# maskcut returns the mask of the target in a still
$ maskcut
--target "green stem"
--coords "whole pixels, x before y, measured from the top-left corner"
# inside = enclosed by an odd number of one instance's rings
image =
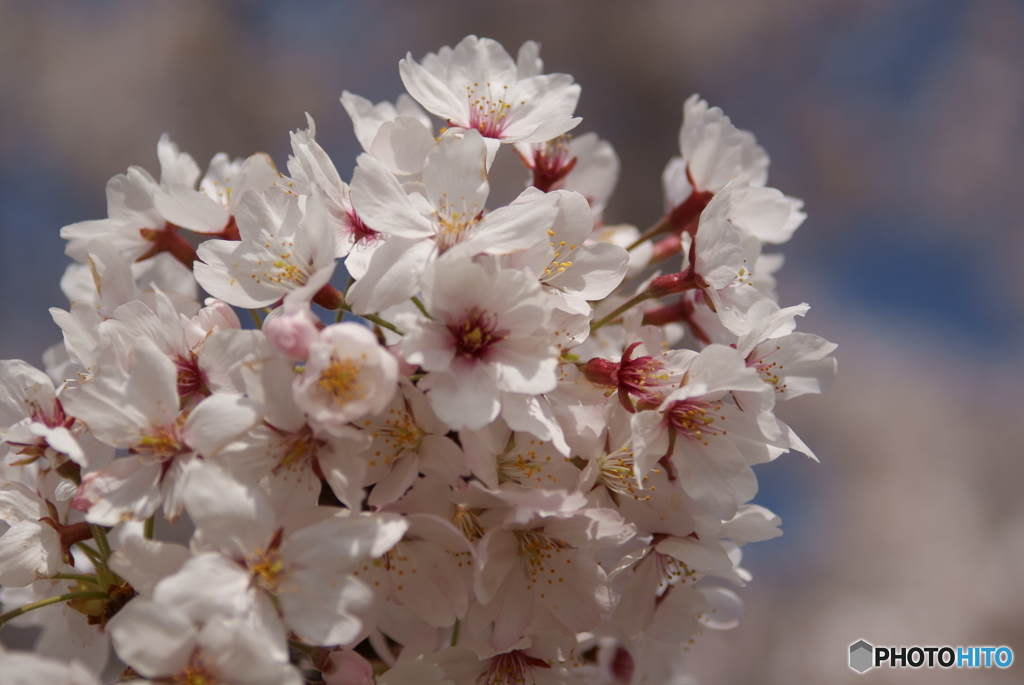
[[[95,566],[101,566],[102,564],[99,553],[87,544],[83,542],[79,542],[75,545],[88,556]]]
[[[76,574],[69,574],[59,573],[50,577],[54,579],[71,580],[93,584],[97,584],[97,577],[93,576]]]
[[[376,324],[393,332],[399,335],[405,335],[404,331],[398,328],[394,325],[378,316],[371,314],[362,314],[361,317]]]
[[[411,299],[412,301],[425,317],[433,321],[434,317],[429,313],[423,304],[418,297],[412,295]]]
[[[106,593],[95,591],[83,591],[81,592],[73,592],[44,599],[21,607],[0,615],[0,626],[17,617],[36,609],[59,603],[77,599],[110,599]]]
[[[450,646],[457,646],[460,629],[460,622],[457,618],[454,624],[452,636]]]
[[[652,294],[646,290],[632,298],[595,323],[591,323],[591,332],[595,331],[611,322],[631,308],[651,298]]]
[[[256,325],[258,329],[261,329],[263,323],[262,318],[259,313],[256,309],[249,310],[250,314]]]
[[[106,535],[106,531],[103,527],[96,524],[90,524],[90,528],[100,556],[100,560],[105,563],[109,558],[111,554],[111,550]]]
[[[143,532],[144,538],[152,540],[154,536],[155,520],[155,513],[145,520],[144,525]]]

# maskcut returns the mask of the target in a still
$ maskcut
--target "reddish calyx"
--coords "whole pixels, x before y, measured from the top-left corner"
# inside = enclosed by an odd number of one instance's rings
[[[630,397],[635,396],[642,407],[658,406],[660,402],[659,396],[652,392],[653,387],[662,385],[668,378],[668,374],[664,372],[664,365],[662,361],[652,356],[644,356],[633,359],[631,354],[641,343],[636,341],[625,350],[619,363],[601,358],[593,358],[582,368],[586,378],[594,384],[617,388],[619,402],[628,412],[635,413],[636,409]]]

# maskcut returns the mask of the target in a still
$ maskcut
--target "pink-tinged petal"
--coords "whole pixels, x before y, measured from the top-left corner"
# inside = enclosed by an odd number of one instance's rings
[[[374,685],[373,670],[372,664],[356,652],[347,650],[336,650],[331,652],[328,658],[328,665],[322,674],[325,685]],[[387,673],[391,673],[395,669],[391,668]],[[419,684],[423,679],[415,681]]]
[[[530,40],[523,43],[518,51],[516,60],[517,72],[516,77],[520,80],[527,79],[542,73],[543,69],[543,62],[539,55],[540,45],[535,41]]]
[[[528,432],[542,440],[550,441],[561,454],[566,455],[570,454],[570,447],[566,441],[562,427],[555,416],[551,404],[546,398],[526,394],[506,393],[502,399],[502,417],[512,430]]]
[[[395,177],[381,161],[371,155],[364,153],[357,158],[358,165],[354,172],[351,187],[352,202],[360,217],[374,230],[393,236],[411,239],[424,239],[434,234],[433,222],[422,214]]]
[[[47,524],[27,520],[14,523],[7,531],[0,536],[0,585],[8,587],[24,587],[41,578],[49,577],[58,572],[63,565],[61,558],[60,542],[55,530]]]
[[[178,572],[159,581],[154,588],[153,599],[161,605],[173,607],[195,622],[203,622],[218,616],[246,615],[253,607],[253,591],[250,587],[250,577],[245,569],[233,561],[216,552],[205,552],[193,557],[184,564]]]
[[[178,413],[177,368],[150,338],[141,338],[135,342],[131,357],[131,370],[128,380],[125,399],[133,403],[147,418],[151,427],[166,427],[173,423]]]
[[[89,522],[101,525],[112,526],[127,520],[145,520],[157,510],[161,501],[160,491],[161,463],[146,463],[139,457],[130,456],[113,460],[108,466],[83,483],[82,495],[90,504],[86,517]]]
[[[249,685],[301,685],[304,681],[294,667],[287,663],[287,657],[280,657],[278,641],[276,637],[272,640],[258,631],[253,631],[250,624],[242,618],[218,616],[206,623],[202,628],[197,639],[199,649],[219,674],[230,674],[231,681],[219,681]]]
[[[406,58],[399,63],[401,77],[407,91],[428,111],[444,119],[450,120],[459,125],[468,125],[468,106],[466,101],[455,94],[449,85],[412,59],[412,54],[408,53]]]
[[[527,587],[524,570],[515,568],[492,600],[493,607],[492,611],[496,611],[494,618],[494,629],[489,643],[494,649],[504,651],[519,642],[526,630],[533,612],[535,596]]]
[[[591,630],[600,623],[602,613],[610,613],[614,607],[614,599],[605,573],[596,562],[585,554],[568,552],[563,553],[563,557],[572,559],[573,564],[559,563],[558,573],[565,581],[554,587],[555,582],[549,579],[538,579],[541,597],[541,601],[560,621],[575,633]],[[564,559],[557,557],[549,562],[553,565]]]
[[[657,590],[659,582],[658,565],[654,557],[651,556],[642,560],[634,566],[623,589],[612,621],[628,635],[635,635],[646,628],[653,619],[656,606]]]
[[[238,267],[243,259],[254,263],[263,253],[257,253],[249,244],[222,240],[208,240],[199,245],[197,252],[202,262],[195,262],[193,266],[196,279],[204,289],[214,297],[239,307],[250,309],[267,306],[279,300],[283,292],[268,287],[263,283],[243,274]]]
[[[410,176],[421,173],[427,156],[436,143],[431,131],[416,118],[404,116],[399,116],[382,124],[376,134],[368,151],[383,162],[392,173],[397,175]]]
[[[299,253],[312,256],[319,269],[330,264],[333,273],[334,256],[337,251],[337,234],[335,230],[335,222],[329,214],[324,194],[318,186],[314,186],[311,190],[311,195],[307,196],[305,200],[303,221],[300,229],[296,232],[295,241],[295,248]],[[321,285],[325,284],[330,277],[328,276]]]
[[[409,240],[392,237],[374,251],[365,275],[350,288],[348,296],[354,312],[359,313],[377,312],[405,301],[419,290],[420,277],[426,265],[436,255],[436,245],[430,240]]]
[[[692,637],[699,627],[697,615],[709,612],[711,608],[704,596],[698,590],[676,584],[665,594],[646,633],[652,639],[669,644],[678,645],[684,643]]]
[[[698,540],[688,537],[684,538],[668,537],[657,544],[655,548],[658,552],[671,556],[683,562],[690,568],[701,573],[718,575],[732,571],[733,563],[721,545],[715,541],[707,540]]]
[[[198,454],[207,457],[215,455],[220,448],[238,438],[252,427],[262,416],[256,403],[249,399],[233,395],[218,394],[207,397],[195,407],[189,415],[182,430],[182,436],[187,444]]]
[[[457,485],[459,476],[468,474],[462,449],[453,441],[446,436],[438,435],[425,435],[422,439],[419,451],[420,470],[426,475],[435,475],[450,485]]]
[[[366,464],[364,460],[351,458],[350,454],[335,447],[328,452],[321,450],[318,456],[319,466],[332,490],[341,502],[350,509],[354,511],[360,511],[364,496],[363,485],[365,481]]]
[[[783,535],[779,527],[781,519],[770,511],[758,505],[748,504],[740,507],[736,516],[729,521],[723,523],[720,535],[730,539],[739,544],[768,540]]]
[[[352,120],[356,137],[365,151],[369,152],[374,138],[382,125],[386,122],[394,120],[397,115],[396,106],[389,102],[382,102],[375,105],[369,100],[346,90],[341,94],[340,101]]]
[[[426,389],[431,405],[438,417],[454,430],[478,430],[492,421],[498,416],[500,409],[500,395],[495,385],[492,371],[483,365],[470,362],[462,363],[457,359],[449,372],[430,372],[420,383],[420,387]]]
[[[680,481],[687,494],[711,514],[723,520],[731,519],[735,514],[739,505],[748,502],[756,495],[758,488],[756,477],[747,462],[733,444],[720,436],[714,436],[707,446],[690,439],[677,439],[672,460],[678,471]]]
[[[173,186],[155,195],[153,201],[155,207],[166,220],[175,225],[200,233],[220,233],[228,222],[229,216],[224,207],[205,195],[183,186]]]
[[[510,142],[541,143],[552,139],[576,127],[583,119],[572,117],[581,94],[581,87],[573,82],[572,76],[565,74],[549,74],[534,76],[517,82],[509,94],[513,104],[511,121],[503,132],[502,138]]]
[[[486,162],[486,149],[483,138],[477,130],[470,130],[460,136],[445,135],[426,158],[423,173],[423,181],[427,199],[440,212],[439,219],[450,219],[454,222],[471,220],[483,211],[489,190]]]
[[[509,574],[520,573],[519,541],[511,531],[499,529],[487,533],[476,545],[474,591],[478,601],[483,604],[489,604],[496,596]]]
[[[449,368],[454,357],[455,351],[455,342],[451,333],[443,324],[415,319],[416,323],[409,332],[416,333],[401,340],[401,349],[407,361],[412,364],[418,365],[429,371],[443,371]]]
[[[706,384],[705,393],[714,393],[724,391],[741,391],[762,392],[766,386],[760,379],[754,369],[747,367],[737,350],[725,345],[709,345],[695,358],[689,370],[690,376],[694,383],[702,382]]]
[[[191,622],[174,608],[156,603],[142,596],[131,601],[108,622],[106,629],[110,635],[116,652],[121,659],[142,675],[151,678],[170,677],[184,670],[192,658],[196,645],[197,633]]]
[[[706,220],[702,217],[696,238],[696,257],[695,262],[697,274],[712,287],[718,289],[723,288],[735,281],[741,269],[751,270],[753,265],[746,263],[746,251],[742,245],[743,233],[724,217],[714,217]]]
[[[50,515],[48,509],[42,499],[23,484],[3,481],[0,485],[0,519],[10,524],[26,520],[35,521]]]
[[[181,545],[145,539],[141,537],[132,536],[126,538],[120,549],[114,552],[109,559],[109,564],[112,570],[127,581],[142,596],[152,596],[155,586],[161,579],[178,571],[191,556],[189,550]]]
[[[241,368],[245,365],[271,358],[273,354],[265,335],[259,331],[230,329],[218,331],[205,339],[198,353],[198,366],[206,386],[212,393],[244,394],[245,388]]]
[[[153,194],[158,191],[159,186],[149,173],[140,167],[133,166],[128,169],[126,174],[120,174],[111,178],[106,187],[106,196],[109,216],[112,221],[130,225],[135,229],[144,227],[159,228],[162,224],[162,219],[153,207],[152,200]]]
[[[554,390],[557,385],[557,370],[558,362],[553,355],[547,358],[541,356],[548,346],[544,340],[539,340],[538,349],[520,349],[510,346],[496,346],[488,360],[495,367],[497,388],[505,392],[531,394],[542,394]]]
[[[409,541],[401,544],[402,556],[398,567],[406,573],[394,588],[397,599],[414,614],[434,627],[449,627],[457,620],[464,617],[468,608],[468,599],[465,582],[454,558],[446,551],[429,542]]]
[[[632,447],[634,452],[634,474],[638,481],[652,469],[657,461],[668,454],[670,447],[669,429],[662,414],[654,411],[643,411],[635,414],[631,417],[631,424],[633,439]]]
[[[409,454],[399,459],[392,465],[391,469],[383,479],[376,483],[366,502],[372,507],[381,507],[397,500],[406,492],[419,475],[419,458],[414,454]]]
[[[161,184],[165,186],[180,185],[192,188],[200,176],[200,168],[189,153],[180,152],[179,147],[170,138],[168,134],[164,133],[159,140],[157,149],[161,170]]]
[[[16,423],[26,417],[35,415],[48,416],[52,415],[55,407],[54,403],[55,395],[52,381],[46,374],[21,360],[2,360],[0,364],[0,430]]]
[[[300,431],[306,424],[306,418],[295,402],[291,392],[291,386],[295,376],[294,365],[279,359],[269,359],[260,367],[260,384],[258,396],[254,395],[254,390],[250,389],[248,394],[262,403],[265,411],[265,419],[268,424],[281,431],[290,432]]]
[[[295,587],[276,596],[286,624],[301,637],[321,645],[347,644],[358,636],[363,626],[357,615],[367,609],[373,601],[373,592],[357,579],[350,577],[338,577],[327,569],[314,571],[305,571],[295,576]]]
[[[260,193],[264,191],[280,179],[280,175],[270,156],[265,153],[259,152],[247,158],[242,164],[236,176],[230,179],[232,186],[227,193],[229,204],[233,205],[244,196],[246,192]]]
[[[697,588],[702,593],[710,608],[700,618],[701,622],[710,628],[717,630],[727,630],[737,627],[742,621],[745,612],[743,603],[737,594],[727,588],[717,587]]]
[[[605,298],[622,282],[628,267],[629,255],[622,247],[608,243],[595,243],[582,246],[571,255],[572,265],[564,271],[544,281],[549,285],[575,294],[584,300],[600,300]]]
[[[186,468],[182,483],[184,504],[201,537],[203,543],[222,550],[231,550],[242,558],[253,550],[262,547],[273,533],[276,525],[270,503],[262,490],[254,484],[241,482],[214,462],[195,460]]]

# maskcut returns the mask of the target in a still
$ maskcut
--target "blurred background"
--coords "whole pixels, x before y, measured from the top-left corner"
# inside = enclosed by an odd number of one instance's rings
[[[289,153],[288,131],[305,126],[304,111],[316,118],[318,139],[348,179],[359,148],[338,98],[343,88],[377,101],[394,99],[402,89],[396,63],[410,50],[417,59],[470,33],[499,39],[513,55],[524,40],[539,40],[547,72],[570,72],[583,87],[577,132],[594,131],[614,144],[623,164],[618,189],[605,218],[646,227],[662,216],[660,171],[677,150],[682,101],[696,91],[758,137],[772,157],[769,185],[805,200],[810,218],[783,249],[788,263],[778,276],[782,305],[812,304],[799,328],[839,343],[840,376],[827,395],[802,397],[779,410],[822,460],[820,465],[793,454],[759,468],[760,502],[783,517],[783,538],[746,548],[745,565],[756,578],[740,592],[747,605],[747,622],[733,631],[698,636],[689,656],[698,683],[1021,683],[1024,655],[1024,365],[1021,360],[1024,299],[1018,265],[1024,256],[1024,5],[1014,0],[788,0],[647,1],[585,0],[313,2],[97,0],[66,2],[0,0],[0,356],[41,364],[41,351],[61,338],[46,308],[67,305],[57,285],[67,263],[58,231],[64,224],[106,217],[105,182],[132,164],[157,172],[156,141],[165,131],[203,166],[219,150],[236,157],[266,150],[282,169]],[[1009,645],[1020,661],[1007,671],[876,669],[859,676],[847,668],[848,646],[860,638],[876,645]]]

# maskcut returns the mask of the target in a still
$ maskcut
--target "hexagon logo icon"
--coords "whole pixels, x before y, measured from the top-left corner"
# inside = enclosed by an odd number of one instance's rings
[[[859,673],[863,673],[873,667],[873,646],[863,640],[860,640],[850,646],[849,664],[851,668]]]

